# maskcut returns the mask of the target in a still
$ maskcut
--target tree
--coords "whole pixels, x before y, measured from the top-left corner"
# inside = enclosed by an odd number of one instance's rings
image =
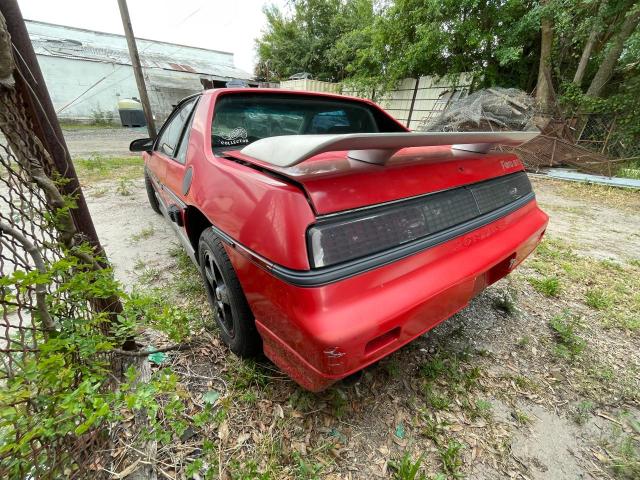
[[[373,19],[373,0],[294,0],[292,16],[288,16],[276,7],[267,7],[264,11],[267,18],[267,28],[262,37],[256,41],[259,60],[259,69],[256,73],[264,77],[264,69],[268,68],[269,74],[276,78],[285,79],[294,73],[309,72],[317,79],[329,81],[339,81],[345,77],[345,66],[355,57],[355,50],[362,47],[361,41],[354,41],[357,37],[348,38],[353,31],[365,28]]]
[[[552,101],[554,97],[551,75],[551,56],[554,32],[553,27],[554,24],[552,15],[548,8],[543,8],[541,14],[541,46],[539,60],[537,85],[536,86],[536,99],[539,103],[543,111],[548,112]],[[550,3],[546,0],[543,3],[543,7],[548,7]]]
[[[288,16],[273,8],[266,10],[269,25],[262,38],[257,42],[262,71],[269,71],[267,76],[285,78],[293,73],[307,71],[321,79],[350,83],[361,91],[381,93],[396,86],[399,80],[426,75],[457,77],[461,73],[473,74],[475,88],[498,86],[516,87],[530,92],[534,90],[542,105],[548,108],[557,91],[561,104],[572,111],[595,111],[617,114],[617,125],[628,125],[629,138],[636,138],[638,133],[637,112],[640,108],[640,34],[636,31],[640,18],[640,0],[457,0],[291,0],[293,7]],[[590,85],[586,96],[581,88],[583,84]]]
[[[534,89],[536,78],[529,73],[536,68],[539,49],[539,19],[531,12],[537,4],[534,0],[489,0],[481,3],[476,0],[398,0],[373,4],[374,0],[294,0],[292,13],[288,16],[273,8],[266,10],[268,28],[256,44],[262,70],[267,60],[269,71],[281,78],[300,71],[308,71],[318,78],[329,80],[347,80],[354,83],[382,87],[391,87],[402,78],[423,75],[456,75],[460,73],[473,73],[478,86],[491,85],[519,86],[528,90]]]
[[[393,86],[399,79],[421,75],[454,76],[464,72],[473,74],[476,87],[495,85],[518,86],[527,90],[534,89],[536,78],[529,73],[537,68],[537,58],[539,50],[539,19],[532,12],[537,2],[525,0],[491,0],[480,2],[472,0],[396,0],[380,10],[368,34],[371,43],[365,50],[359,51],[355,62],[347,67],[356,81],[376,84],[376,80],[386,86]]]
[[[622,25],[618,33],[612,39],[611,44],[604,57],[587,91],[588,96],[596,97],[600,96],[604,87],[611,77],[615,67],[623,51],[624,45],[627,40],[633,33],[640,22],[640,2],[634,2],[634,4],[626,16]]]
[[[573,84],[580,85],[584,76],[588,63],[595,45],[603,27],[602,16],[603,7],[606,6],[606,1],[601,0],[598,4],[591,28],[590,27],[590,32],[581,55],[579,63],[574,75]]]

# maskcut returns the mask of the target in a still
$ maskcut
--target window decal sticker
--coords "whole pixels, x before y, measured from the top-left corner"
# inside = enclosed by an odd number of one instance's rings
[[[245,128],[239,127],[229,132],[225,133],[220,133],[221,140],[219,141],[221,145],[229,146],[241,144],[248,143],[248,134]]]

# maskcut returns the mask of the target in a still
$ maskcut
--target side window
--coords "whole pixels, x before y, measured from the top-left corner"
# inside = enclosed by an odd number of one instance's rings
[[[187,118],[185,126],[178,148],[175,158],[179,163],[184,164],[186,161],[186,156],[189,139],[191,131],[191,126],[193,122],[194,113],[198,100],[196,99]]]
[[[157,150],[172,158],[176,156],[177,151],[184,128],[196,102],[196,97],[181,105],[169,118],[166,124],[163,128],[157,143]]]

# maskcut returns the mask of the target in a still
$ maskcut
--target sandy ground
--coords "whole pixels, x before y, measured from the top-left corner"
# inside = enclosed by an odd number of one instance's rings
[[[86,198],[101,242],[115,268],[116,277],[129,289],[136,285],[145,270],[154,269],[165,271],[174,264],[167,252],[179,242],[169,223],[161,216],[152,211],[148,206],[144,181],[141,179],[130,183],[125,195],[119,192],[118,183],[104,182],[85,188]]]
[[[539,204],[550,216],[548,231],[552,236],[563,239],[575,244],[577,251],[585,255],[600,259],[610,259],[618,261],[627,261],[631,259],[640,259],[640,217],[638,213],[639,201],[623,209],[604,202],[585,204],[584,200],[576,196],[563,193],[564,189],[573,189],[575,185],[542,178],[532,178]]]
[[[331,453],[331,465],[320,478],[389,478],[391,474],[389,459],[407,452],[425,456],[424,468],[437,470],[439,464],[427,459],[441,449],[424,439],[427,414],[415,401],[420,395],[413,379],[418,374],[417,365],[426,358],[441,354],[451,355],[469,349],[479,353],[477,362],[484,370],[478,395],[492,404],[492,419],[474,419],[455,407],[428,415],[441,421],[449,434],[463,441],[462,472],[467,478],[482,479],[510,478],[568,480],[598,478],[620,478],[605,465],[612,452],[603,446],[622,424],[616,416],[623,410],[639,420],[637,405],[602,400],[609,408],[589,413],[587,421],[579,425],[567,417],[580,399],[572,389],[571,369],[557,368],[543,350],[548,343],[546,306],[540,304],[540,296],[528,287],[519,292],[519,315],[510,318],[494,307],[496,296],[509,285],[505,279],[474,300],[470,306],[440,326],[378,364],[367,369],[356,385],[341,384],[327,393],[309,398],[288,380],[277,374],[252,409],[265,415],[247,413],[219,435],[223,444],[230,435],[229,450],[241,460],[257,453],[251,447],[243,448],[243,442],[260,444],[266,422],[272,435],[284,435],[287,451],[309,453],[316,438],[340,437]],[[116,183],[103,182],[86,188],[87,199],[101,239],[121,281],[129,288],[146,281],[145,271],[154,271],[153,282],[170,281],[176,266],[168,251],[177,241],[169,224],[148,207],[142,178],[132,183],[126,196],[117,192]],[[623,209],[596,203],[587,203],[565,193],[561,182],[535,179],[534,183],[539,201],[551,214],[548,235],[572,241],[583,255],[626,262],[640,258],[640,216],[632,209]],[[237,363],[214,336],[211,347],[196,355],[174,357],[174,367],[196,378],[215,378]],[[627,366],[640,366],[638,337],[621,335],[615,361]],[[212,387],[202,379],[191,393],[196,396]],[[526,387],[528,379],[541,385],[539,390]],[[397,431],[403,421],[408,433],[399,437]],[[347,414],[336,414],[335,398]],[[273,430],[280,416],[287,426]],[[565,305],[560,301],[549,310],[560,311]],[[306,410],[300,406],[300,398],[308,398]],[[77,153],[82,143],[71,144]],[[522,338],[532,339],[525,347]]]
[[[145,128],[83,128],[76,129],[63,129],[63,133],[70,153],[72,158],[87,157],[98,155],[109,156],[125,156],[130,154],[128,148],[131,141],[140,138],[144,138],[148,136]]]

